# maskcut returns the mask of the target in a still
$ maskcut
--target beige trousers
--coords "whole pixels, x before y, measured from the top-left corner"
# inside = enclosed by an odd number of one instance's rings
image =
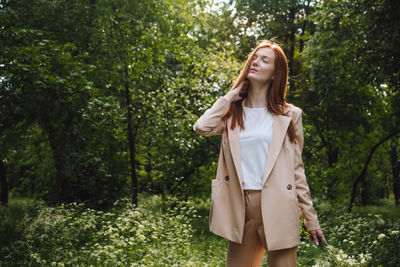
[[[262,218],[261,213],[261,190],[245,190],[245,218],[244,235],[242,244],[234,242],[229,240],[226,264],[226,267],[251,267],[260,266],[265,252],[269,250],[266,243]],[[292,248],[271,251],[267,252],[268,258],[268,267],[296,267],[297,257],[297,246]]]

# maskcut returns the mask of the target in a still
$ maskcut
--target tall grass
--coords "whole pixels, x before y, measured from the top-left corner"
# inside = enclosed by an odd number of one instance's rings
[[[113,208],[107,212],[97,211],[76,203],[54,207],[48,207],[43,202],[25,200],[11,202],[9,206],[0,208],[0,266],[218,266],[225,266],[227,240],[212,234],[208,228],[209,199],[190,199],[185,202],[170,196],[163,200],[160,196],[140,195],[138,206],[132,205],[128,199],[123,198],[114,203]],[[321,226],[329,245],[324,248],[314,246],[302,232],[302,241],[298,251],[298,266],[400,266],[400,259],[397,248],[400,243],[400,220],[397,207],[385,202],[379,211],[375,206],[354,209],[354,213],[348,214],[345,206],[338,205],[334,207],[325,202],[314,200],[319,216]],[[267,267],[267,252],[261,265]]]

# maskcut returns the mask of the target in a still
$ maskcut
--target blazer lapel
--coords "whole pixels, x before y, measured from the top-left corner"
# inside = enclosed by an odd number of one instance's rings
[[[282,146],[285,135],[288,127],[291,120],[291,116],[274,115],[271,140],[269,147],[268,155],[264,169],[263,184],[266,182],[275,163],[278,155]],[[241,168],[240,145],[240,128],[237,124],[233,131],[230,128],[232,121],[232,116],[230,116],[227,121],[228,134],[229,144],[232,156],[237,173],[239,178],[239,182],[242,190],[243,190],[243,176]],[[243,101],[242,106],[243,108]]]
[[[233,160],[239,180],[239,183],[241,187],[242,192],[243,190],[243,179],[241,167],[240,146],[240,135],[239,137],[240,128],[237,124],[233,131],[230,127],[232,122],[232,116],[230,116],[227,121],[228,133],[229,144]]]
[[[268,178],[273,167],[275,163],[281,149],[285,135],[286,135],[287,129],[291,120],[291,116],[275,115],[274,116],[271,140],[269,145],[269,149],[267,159],[264,170],[263,183],[262,182],[263,187]]]

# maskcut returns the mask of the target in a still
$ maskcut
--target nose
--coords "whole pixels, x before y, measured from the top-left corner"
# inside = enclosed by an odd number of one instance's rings
[[[258,59],[254,59],[252,63],[253,66],[257,66],[258,62]]]

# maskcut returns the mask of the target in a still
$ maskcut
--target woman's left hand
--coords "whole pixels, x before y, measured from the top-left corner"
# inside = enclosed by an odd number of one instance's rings
[[[309,239],[314,242],[315,245],[319,245],[318,241],[318,237],[316,236],[318,236],[322,239],[324,243],[327,243],[321,229],[317,229],[315,230],[311,230],[310,232],[311,236],[308,236]]]

